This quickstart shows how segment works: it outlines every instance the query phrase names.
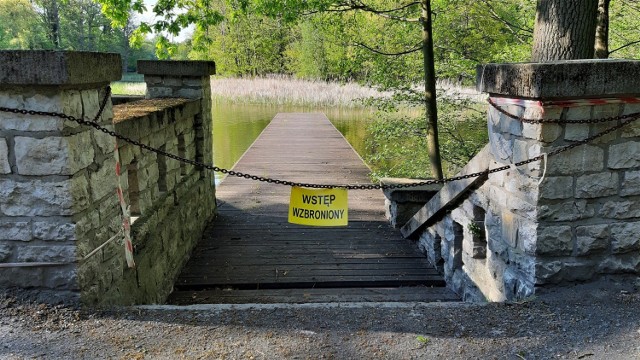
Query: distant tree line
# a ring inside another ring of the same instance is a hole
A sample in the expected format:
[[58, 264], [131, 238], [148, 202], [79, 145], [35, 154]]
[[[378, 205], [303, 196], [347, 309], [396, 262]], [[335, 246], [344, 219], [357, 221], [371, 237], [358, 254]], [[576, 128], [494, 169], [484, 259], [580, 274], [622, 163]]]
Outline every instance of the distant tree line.
[[131, 16], [123, 28], [114, 27], [109, 19], [102, 14], [100, 5], [91, 0], [0, 0], [0, 49], [57, 49], [87, 51], [116, 52], [121, 54], [123, 59], [123, 70], [135, 70], [135, 60], [142, 58], [155, 58], [155, 41], [141, 42], [140, 47], [134, 49], [130, 45], [130, 38], [135, 27]]

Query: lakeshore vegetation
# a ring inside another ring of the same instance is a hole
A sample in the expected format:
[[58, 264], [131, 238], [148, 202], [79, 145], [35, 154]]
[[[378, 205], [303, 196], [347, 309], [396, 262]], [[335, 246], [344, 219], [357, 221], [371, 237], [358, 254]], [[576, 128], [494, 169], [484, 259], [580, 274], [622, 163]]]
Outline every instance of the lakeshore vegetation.
[[[426, 86], [432, 78], [438, 79], [437, 98], [439, 145], [445, 175], [452, 175], [486, 143], [485, 107], [471, 89], [475, 81], [475, 67], [481, 63], [529, 61], [534, 47], [536, 10], [542, 9], [541, 0], [431, 0], [409, 1], [383, 0], [290, 0], [222, 0], [190, 1], [158, 0], [151, 10], [159, 17], [152, 23], [138, 22], [134, 14], [144, 11], [145, 2], [138, 0], [0, 0], [0, 49], [57, 49], [111, 51], [123, 54], [125, 72], [132, 69], [136, 59], [153, 58], [216, 60], [218, 72], [212, 91], [217, 101], [305, 106], [373, 108], [366, 132], [368, 155], [364, 158], [374, 169], [374, 175], [423, 178], [435, 176], [428, 154], [431, 150], [427, 141], [434, 129], [426, 119], [437, 110], [424, 106], [437, 97]], [[640, 58], [640, 7], [635, 0], [589, 0], [600, 5], [594, 57]], [[145, 91], [134, 81], [114, 85], [114, 92], [140, 93]], [[192, 35], [182, 42], [172, 41], [182, 28], [195, 24]], [[426, 51], [433, 50], [431, 60]], [[431, 77], [427, 65], [433, 66]]]

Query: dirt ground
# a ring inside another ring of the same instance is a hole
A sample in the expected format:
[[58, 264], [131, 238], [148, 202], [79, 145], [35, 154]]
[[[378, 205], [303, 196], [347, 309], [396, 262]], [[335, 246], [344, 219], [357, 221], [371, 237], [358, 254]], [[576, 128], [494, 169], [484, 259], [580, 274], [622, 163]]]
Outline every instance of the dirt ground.
[[437, 303], [408, 303], [206, 306], [191, 308], [160, 307], [152, 308], [130, 307], [105, 310], [44, 305], [32, 300], [33, 294], [11, 290], [0, 294], [0, 359], [346, 359], [640, 359], [640, 280], [634, 277], [602, 279], [598, 282], [559, 290], [541, 290], [536, 298], [526, 302], [493, 304]]

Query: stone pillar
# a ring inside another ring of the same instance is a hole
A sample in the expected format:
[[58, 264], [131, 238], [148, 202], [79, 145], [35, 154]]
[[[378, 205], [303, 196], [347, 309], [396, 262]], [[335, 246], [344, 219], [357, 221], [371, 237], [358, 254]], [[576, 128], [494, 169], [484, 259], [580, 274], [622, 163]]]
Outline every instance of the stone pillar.
[[[589, 280], [601, 274], [640, 272], [640, 119], [617, 131], [589, 143], [548, 158], [544, 180], [538, 185], [539, 179], [543, 176], [545, 164], [540, 161], [489, 176], [490, 197], [494, 203], [503, 205], [488, 210], [487, 219], [496, 226], [487, 225], [489, 238], [500, 237], [505, 245], [502, 249], [488, 248], [496, 254], [502, 251], [518, 255], [516, 259], [527, 259], [515, 267], [511, 261], [511, 275], [505, 275], [505, 284], [512, 287], [516, 297], [533, 293], [532, 286], [564, 282]], [[640, 112], [640, 61], [604, 60], [588, 60], [551, 63], [493, 64], [478, 67], [478, 89], [487, 93], [508, 113], [531, 118], [570, 120], [592, 120]], [[491, 152], [496, 163], [492, 167], [515, 163], [584, 139], [618, 124], [620, 120], [596, 123], [574, 124], [528, 124], [511, 118], [490, 106], [488, 120]]]
[[[49, 289], [62, 296], [75, 298], [78, 293], [78, 269], [81, 258], [115, 233], [119, 226], [117, 199], [114, 194], [115, 184], [113, 151], [114, 139], [104, 133], [55, 117], [24, 115], [0, 112], [0, 230], [0, 287], [14, 286], [26, 288]], [[120, 56], [116, 54], [42, 51], [0, 51], [0, 107], [64, 113], [78, 118], [93, 119], [105, 94], [106, 85], [121, 77]], [[99, 121], [108, 128], [112, 126], [112, 109], [110, 99]], [[102, 259], [106, 254], [100, 253], [95, 256]]]
[[[161, 98], [178, 98], [201, 99], [202, 114], [195, 119], [197, 148], [196, 161], [208, 163], [213, 163], [212, 124], [212, 105], [210, 77], [215, 74], [215, 63], [211, 61], [171, 61], [139, 60], [137, 64], [137, 72], [144, 75], [144, 79], [147, 85], [146, 99]], [[209, 177], [214, 184], [214, 174], [210, 171], [202, 171], [202, 177]]]

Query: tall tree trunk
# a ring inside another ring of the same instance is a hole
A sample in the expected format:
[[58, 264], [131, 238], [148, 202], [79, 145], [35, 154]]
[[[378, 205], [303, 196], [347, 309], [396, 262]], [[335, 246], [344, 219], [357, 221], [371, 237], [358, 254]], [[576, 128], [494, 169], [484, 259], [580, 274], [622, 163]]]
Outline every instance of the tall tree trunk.
[[596, 18], [598, 6], [598, 0], [538, 0], [533, 43], [532, 61], [541, 62], [557, 60], [585, 59], [592, 58], [594, 54], [593, 46], [595, 39]]
[[436, 87], [432, 30], [431, 5], [430, 0], [421, 0], [422, 10], [422, 23], [423, 27], [422, 44], [424, 74], [425, 86], [425, 94], [427, 142], [428, 151], [432, 174], [435, 178], [439, 180], [443, 178], [442, 166], [439, 146], [437, 120]]
[[60, 49], [60, 27], [59, 8], [57, 0], [52, 0], [50, 3], [50, 7], [48, 11], [49, 22], [51, 39], [53, 44], [56, 49]]
[[608, 58], [609, 54], [609, 16], [610, 0], [599, 0], [598, 5], [597, 22], [595, 40], [595, 58]]

